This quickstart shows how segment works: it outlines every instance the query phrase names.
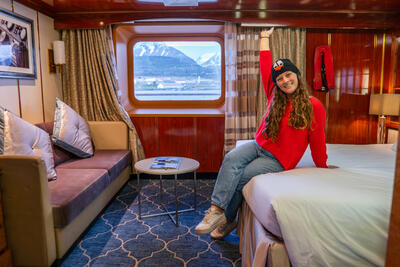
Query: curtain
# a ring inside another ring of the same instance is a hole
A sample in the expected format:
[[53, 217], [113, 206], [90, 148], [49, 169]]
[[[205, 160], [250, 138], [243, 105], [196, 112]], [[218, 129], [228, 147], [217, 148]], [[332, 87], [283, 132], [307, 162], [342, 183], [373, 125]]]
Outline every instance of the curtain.
[[225, 140], [224, 149], [225, 153], [229, 151], [234, 147], [237, 140], [242, 139], [253, 139], [256, 129], [256, 100], [259, 83], [259, 32], [251, 28], [239, 27], [230, 23], [225, 23], [225, 70], [226, 74], [225, 99]]
[[[301, 75], [305, 80], [306, 74], [306, 30], [302, 28], [275, 28], [273, 33], [270, 39], [270, 48], [273, 60], [274, 61], [280, 58], [288, 58], [300, 69]], [[261, 122], [265, 114], [267, 103], [261, 79], [260, 79], [258, 88], [257, 107], [257, 125], [261, 124]], [[260, 31], [264, 29], [259, 28], [259, 32]]]
[[133, 162], [137, 161], [144, 158], [144, 152], [140, 141], [134, 126], [129, 116], [120, 103], [118, 97], [119, 91], [116, 72], [113, 45], [112, 40], [106, 29], [71, 29], [62, 31], [62, 39], [65, 43], [66, 55], [66, 62], [62, 88], [63, 100], [83, 117], [88, 120], [95, 121], [124, 121], [127, 125], [129, 129], [129, 145], [132, 152]]

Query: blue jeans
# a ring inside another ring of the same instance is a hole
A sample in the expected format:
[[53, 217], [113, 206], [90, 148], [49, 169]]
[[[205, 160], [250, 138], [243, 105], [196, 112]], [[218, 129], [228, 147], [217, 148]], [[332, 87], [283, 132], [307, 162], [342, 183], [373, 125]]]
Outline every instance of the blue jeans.
[[226, 155], [220, 168], [211, 198], [211, 203], [223, 209], [224, 209], [225, 215], [228, 221], [233, 221], [236, 217], [237, 212], [243, 200], [242, 189], [253, 177], [259, 174], [274, 172], [279, 172], [285, 170], [279, 162], [272, 154], [258, 145], [255, 140], [252, 142], [246, 143], [232, 150]]

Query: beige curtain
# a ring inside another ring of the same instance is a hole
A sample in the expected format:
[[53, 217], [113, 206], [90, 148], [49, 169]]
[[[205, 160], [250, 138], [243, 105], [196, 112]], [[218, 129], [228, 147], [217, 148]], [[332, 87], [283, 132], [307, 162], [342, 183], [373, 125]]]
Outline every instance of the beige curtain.
[[[280, 58], [287, 58], [291, 60], [299, 69], [304, 80], [306, 76], [306, 30], [302, 28], [275, 28], [275, 29], [270, 39], [270, 46], [272, 57], [274, 61]], [[259, 81], [257, 103], [257, 125], [259, 125], [265, 114], [267, 104], [261, 79]], [[259, 32], [260, 31], [264, 29], [259, 28]]]
[[259, 32], [251, 28], [239, 27], [230, 23], [226, 23], [225, 28], [225, 41], [226, 83], [225, 92], [226, 90], [225, 109], [225, 153], [229, 151], [234, 147], [237, 140], [242, 139], [253, 139], [256, 129], [256, 100], [259, 83]]
[[87, 120], [102, 121], [106, 120], [117, 121], [124, 121], [129, 128], [130, 147], [134, 162], [144, 158], [144, 152], [138, 136], [128, 114], [120, 104], [118, 98], [118, 84], [116, 78], [116, 74], [115, 61], [111, 37], [107, 33], [107, 29], [72, 29], [72, 30], [62, 30], [62, 38], [65, 42], [66, 56], [66, 61], [65, 70], [63, 74], [63, 100], [82, 116]]

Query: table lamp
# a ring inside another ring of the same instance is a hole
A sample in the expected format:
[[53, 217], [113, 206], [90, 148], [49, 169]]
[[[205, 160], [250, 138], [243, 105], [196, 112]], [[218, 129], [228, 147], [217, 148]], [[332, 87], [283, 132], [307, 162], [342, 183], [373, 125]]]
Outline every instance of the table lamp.
[[392, 116], [398, 116], [400, 112], [400, 94], [371, 94], [370, 99], [369, 114], [374, 115], [379, 115], [378, 132], [378, 143], [381, 144], [385, 143], [386, 128], [385, 123], [387, 115]]

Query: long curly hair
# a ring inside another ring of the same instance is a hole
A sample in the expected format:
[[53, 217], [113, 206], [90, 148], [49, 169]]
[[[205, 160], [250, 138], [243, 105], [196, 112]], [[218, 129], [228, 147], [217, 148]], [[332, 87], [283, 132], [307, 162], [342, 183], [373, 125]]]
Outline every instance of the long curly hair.
[[313, 109], [312, 104], [309, 98], [310, 96], [307, 84], [303, 81], [299, 75], [297, 75], [298, 80], [299, 84], [297, 89], [291, 94], [289, 96], [286, 94], [275, 85], [275, 92], [272, 105], [270, 106], [270, 110], [265, 120], [266, 123], [263, 132], [264, 137], [266, 138], [270, 137], [273, 142], [277, 142], [277, 138], [280, 128], [280, 123], [282, 118], [285, 113], [286, 108], [288, 99], [290, 99], [293, 109], [291, 110], [288, 125], [293, 127], [296, 129], [311, 129], [311, 125], [313, 120]]

